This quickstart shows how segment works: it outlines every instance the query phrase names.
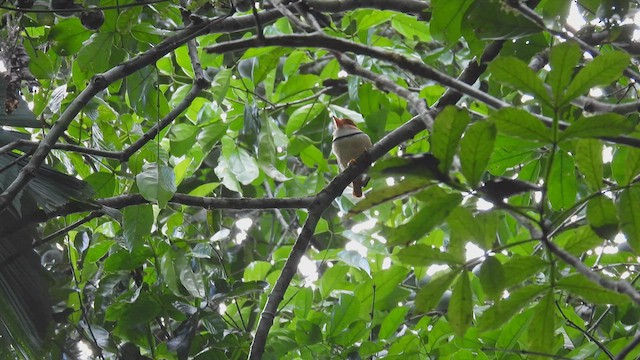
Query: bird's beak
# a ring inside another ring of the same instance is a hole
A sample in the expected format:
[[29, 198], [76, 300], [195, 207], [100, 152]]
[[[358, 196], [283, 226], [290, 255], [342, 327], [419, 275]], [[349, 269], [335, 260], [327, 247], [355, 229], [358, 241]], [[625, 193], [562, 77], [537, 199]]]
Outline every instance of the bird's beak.
[[334, 123], [336, 127], [340, 127], [340, 126], [344, 125], [344, 123], [343, 119], [338, 118], [334, 116], [332, 116]]

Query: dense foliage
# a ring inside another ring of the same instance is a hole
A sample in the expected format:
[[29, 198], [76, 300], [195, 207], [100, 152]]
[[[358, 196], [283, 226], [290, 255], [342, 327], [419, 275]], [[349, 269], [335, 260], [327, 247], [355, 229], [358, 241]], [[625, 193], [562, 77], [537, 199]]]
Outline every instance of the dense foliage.
[[[0, 56], [5, 76], [0, 81], [1, 168], [0, 271], [0, 354], [1, 358], [200, 359], [396, 358], [409, 359], [512, 359], [535, 358], [618, 359], [638, 357], [640, 305], [638, 254], [640, 250], [640, 141], [638, 119], [636, 1], [380, 0], [221, 1], [55, 0], [6, 0], [1, 3]], [[331, 150], [331, 116], [351, 118], [370, 136], [375, 146], [341, 175]], [[364, 199], [354, 199], [345, 187], [364, 170], [371, 177]]]

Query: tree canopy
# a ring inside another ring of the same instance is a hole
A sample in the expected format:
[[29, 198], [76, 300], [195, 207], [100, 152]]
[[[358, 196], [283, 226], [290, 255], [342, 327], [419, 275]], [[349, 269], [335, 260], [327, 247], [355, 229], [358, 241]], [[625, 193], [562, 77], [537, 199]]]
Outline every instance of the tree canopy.
[[[0, 218], [0, 354], [3, 358], [102, 359], [470, 359], [626, 359], [640, 356], [640, 303], [638, 253], [640, 249], [640, 149], [637, 2], [628, 0], [394, 0], [202, 1], [134, 0], [7, 0], [0, 2], [0, 100]], [[353, 119], [373, 142], [373, 147], [341, 173], [331, 150], [331, 116]], [[348, 185], [365, 171], [370, 179], [362, 199], [352, 197]]]

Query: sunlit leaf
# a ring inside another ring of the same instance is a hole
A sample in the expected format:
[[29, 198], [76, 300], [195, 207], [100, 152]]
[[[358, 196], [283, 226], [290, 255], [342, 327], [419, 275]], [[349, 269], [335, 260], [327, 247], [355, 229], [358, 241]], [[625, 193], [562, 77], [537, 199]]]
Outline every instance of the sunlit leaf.
[[479, 183], [487, 167], [494, 145], [496, 134], [496, 129], [493, 124], [486, 122], [476, 122], [468, 128], [460, 144], [460, 154], [461, 170], [470, 185], [474, 186]]
[[607, 85], [618, 78], [629, 63], [629, 55], [620, 51], [611, 51], [597, 56], [583, 68], [578, 72], [569, 85], [563, 97], [565, 103], [572, 100], [578, 96], [583, 94], [593, 87], [599, 85]]
[[620, 225], [622, 230], [625, 235], [628, 242], [635, 251], [640, 251], [640, 187], [636, 186], [632, 186], [622, 190], [617, 202], [618, 216], [620, 220]]
[[471, 324], [473, 317], [473, 303], [471, 287], [469, 279], [469, 274], [465, 271], [460, 276], [454, 286], [447, 313], [447, 317], [456, 334], [461, 337], [463, 336]]

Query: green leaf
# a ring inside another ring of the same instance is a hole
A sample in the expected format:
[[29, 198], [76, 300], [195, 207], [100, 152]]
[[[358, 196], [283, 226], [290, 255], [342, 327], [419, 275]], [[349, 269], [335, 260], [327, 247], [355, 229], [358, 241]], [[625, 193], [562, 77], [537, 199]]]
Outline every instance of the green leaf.
[[548, 92], [544, 85], [543, 81], [524, 62], [514, 57], [499, 57], [489, 65], [488, 69], [491, 74], [493, 79], [500, 82], [508, 84], [520, 91], [532, 95], [543, 104], [550, 105], [551, 103]]
[[584, 176], [585, 182], [591, 191], [599, 191], [603, 186], [603, 168], [602, 145], [601, 141], [594, 139], [581, 139], [576, 142], [575, 151], [575, 158], [577, 167]]
[[612, 82], [617, 80], [622, 74], [624, 70], [629, 64], [629, 55], [620, 51], [611, 51], [597, 56], [581, 70], [578, 73], [571, 82], [564, 94], [561, 105], [567, 103], [579, 96], [587, 92], [593, 87], [600, 85], [607, 85]]
[[448, 306], [447, 317], [450, 324], [457, 336], [463, 337], [473, 318], [473, 302], [470, 282], [468, 272], [464, 271], [458, 279], [453, 289], [452, 295]]
[[431, 148], [434, 156], [440, 161], [439, 166], [439, 170], [446, 175], [449, 171], [461, 137], [470, 121], [469, 116], [466, 111], [459, 111], [455, 106], [447, 106], [444, 110], [439, 113], [435, 120], [431, 136]]
[[104, 262], [104, 270], [107, 272], [112, 272], [124, 270], [131, 271], [143, 265], [147, 260], [153, 256], [150, 249], [146, 247], [134, 247], [131, 252], [124, 249], [122, 249], [110, 254]]
[[613, 113], [608, 113], [601, 115], [597, 115], [590, 117], [582, 117], [572, 124], [565, 130], [560, 135], [559, 141], [562, 141], [573, 138], [604, 137], [613, 137], [631, 132], [635, 128], [635, 124], [625, 116]]
[[191, 296], [195, 297], [197, 299], [203, 299], [205, 296], [205, 290], [204, 281], [202, 275], [193, 271], [184, 252], [181, 251], [175, 254], [174, 263], [175, 269], [181, 283]]
[[598, 237], [596, 233], [588, 226], [583, 226], [575, 230], [568, 230], [566, 242], [562, 238], [564, 233], [559, 236], [556, 241], [563, 246], [566, 251], [573, 255], [578, 256], [589, 250], [593, 249], [597, 246], [602, 245], [602, 239]]
[[94, 190], [96, 198], [104, 198], [113, 196], [115, 191], [116, 183], [116, 179], [114, 173], [100, 172], [96, 172], [83, 179], [88, 183], [89, 183]]
[[556, 282], [556, 286], [560, 289], [566, 290], [572, 294], [578, 296], [591, 303], [602, 305], [612, 304], [617, 305], [621, 305], [630, 302], [630, 300], [627, 296], [611, 290], [606, 289], [580, 274], [575, 274], [561, 278]]
[[295, 295], [294, 310], [295, 315], [300, 319], [305, 319], [310, 312], [312, 308], [313, 299], [314, 291], [308, 287], [298, 288], [298, 293]]
[[174, 295], [178, 296], [182, 296], [178, 282], [178, 278], [174, 264], [174, 260], [176, 252], [170, 249], [163, 254], [159, 258], [159, 263], [156, 269], [159, 267], [159, 269], [162, 279], [166, 285], [171, 291]]
[[151, 232], [154, 220], [153, 211], [151, 205], [137, 205], [126, 207], [123, 212], [123, 228], [124, 242], [127, 249], [131, 252], [138, 248], [143, 246], [146, 239]]
[[539, 257], [535, 256], [513, 256], [510, 260], [504, 263], [502, 266], [504, 274], [509, 274], [504, 279], [504, 287], [507, 288], [518, 284], [543, 270], [543, 268], [549, 265], [548, 263]]
[[417, 244], [399, 250], [397, 254], [399, 261], [405, 264], [415, 266], [428, 266], [436, 264], [446, 264], [451, 265], [460, 264], [460, 262], [453, 256], [439, 249], [423, 244]]
[[203, 197], [211, 195], [212, 192], [219, 187], [220, 183], [214, 182], [213, 183], [209, 183], [203, 184], [190, 191], [189, 194], [190, 195]]
[[78, 53], [76, 60], [77, 65], [85, 75], [86, 79], [94, 75], [105, 71], [110, 68], [110, 56], [114, 38], [113, 33], [105, 32], [100, 32], [92, 35], [88, 40], [84, 42], [83, 46]]
[[445, 220], [449, 214], [462, 200], [462, 196], [457, 193], [450, 194], [441, 188], [437, 187], [431, 187], [422, 193], [425, 199], [429, 199], [422, 209], [417, 213], [406, 223], [394, 229], [386, 235], [390, 246], [409, 243], [416, 240], [425, 235]]
[[172, 169], [167, 166], [154, 163], [148, 163], [143, 166], [142, 172], [136, 175], [136, 183], [142, 196], [149, 201], [157, 201], [159, 206], [163, 209], [175, 193], [177, 189], [175, 182], [175, 176]]
[[319, 326], [307, 320], [299, 319], [296, 323], [296, 327], [295, 338], [297, 343], [303, 345], [311, 345], [322, 341], [322, 332]]
[[83, 42], [89, 38], [93, 33], [84, 28], [77, 17], [72, 18], [66, 19], [60, 21], [53, 27], [49, 33], [48, 39], [52, 46], [54, 51], [59, 55], [64, 56], [69, 56], [78, 52], [83, 46]]
[[361, 254], [354, 250], [343, 250], [338, 253], [338, 258], [340, 259], [348, 265], [357, 269], [361, 269], [369, 275], [371, 275], [371, 270], [368, 262], [366, 258], [361, 255]]
[[487, 122], [476, 122], [468, 128], [464, 136], [461, 141], [460, 159], [461, 163], [461, 170], [470, 186], [474, 187], [480, 182], [487, 167], [494, 145], [496, 134], [496, 129], [494, 124]]
[[489, 298], [493, 300], [496, 300], [500, 298], [504, 289], [505, 275], [501, 262], [494, 256], [488, 256], [482, 264], [479, 273], [479, 278], [482, 288]]
[[349, 347], [354, 345], [364, 339], [369, 332], [367, 324], [364, 320], [357, 320], [349, 325], [348, 329], [332, 337], [330, 340], [336, 344], [345, 347]]
[[392, 309], [397, 307], [398, 302], [404, 301], [409, 292], [400, 285], [406, 277], [409, 271], [407, 268], [399, 266], [392, 266], [388, 269], [374, 272], [372, 278], [367, 279], [358, 283], [354, 292], [360, 304], [360, 316], [368, 319], [372, 308], [382, 311]]
[[497, 128], [500, 133], [531, 141], [546, 143], [551, 143], [553, 139], [551, 131], [541, 120], [524, 110], [516, 108], [503, 108], [488, 118], [494, 120]]
[[171, 155], [179, 157], [184, 155], [192, 149], [199, 131], [200, 129], [196, 126], [189, 123], [179, 123], [172, 126], [171, 131], [169, 135], [171, 142]]
[[115, 241], [109, 240], [104, 240], [99, 242], [92, 244], [87, 251], [87, 253], [84, 260], [88, 263], [93, 263], [103, 258], [115, 243]]
[[529, 285], [510, 293], [509, 297], [501, 300], [497, 302], [491, 307], [484, 312], [478, 321], [478, 326], [482, 332], [498, 328], [507, 322], [518, 312], [525, 307], [531, 304], [531, 300], [546, 289], [548, 289], [548, 286], [536, 285]]
[[588, 201], [586, 214], [588, 223], [595, 232], [600, 236], [604, 238], [610, 238], [616, 235], [619, 230], [619, 223], [615, 205], [613, 200], [604, 195], [600, 195]]
[[432, 17], [429, 25], [429, 29], [433, 37], [438, 40], [445, 40], [452, 45], [459, 41], [461, 34], [460, 29], [464, 13], [472, 2], [469, 0], [437, 0], [432, 2]]
[[549, 290], [534, 309], [533, 321], [530, 323], [528, 331], [528, 344], [530, 350], [544, 354], [548, 354], [553, 353], [553, 346], [555, 342], [554, 332], [555, 332], [555, 306], [553, 291]]
[[612, 161], [611, 166], [612, 174], [616, 180], [620, 185], [629, 185], [638, 174], [640, 174], [640, 149], [625, 146], [617, 148]]
[[327, 333], [327, 337], [332, 337], [348, 327], [352, 322], [358, 319], [360, 308], [360, 303], [355, 296], [347, 294], [341, 294], [338, 304], [333, 307]]
[[403, 325], [405, 321], [405, 317], [408, 311], [408, 307], [399, 307], [390, 311], [385, 317], [381, 324], [380, 329], [378, 336], [381, 339], [388, 339], [397, 332], [401, 325]]
[[394, 157], [380, 160], [367, 172], [373, 177], [386, 177], [390, 176], [401, 177], [399, 176], [416, 177], [431, 180], [437, 180], [443, 182], [448, 182], [448, 177], [438, 169], [440, 161], [429, 153], [422, 153], [418, 154], [399, 157]]
[[359, 201], [354, 207], [350, 209], [348, 215], [351, 216], [361, 213], [385, 202], [405, 197], [423, 189], [428, 186], [433, 185], [433, 181], [421, 178], [408, 178], [391, 186], [383, 187], [379, 187], [372, 189], [363, 200]]
[[345, 279], [346, 275], [349, 270], [349, 267], [344, 265], [339, 264], [328, 269], [323, 273], [318, 287], [322, 298], [326, 298], [334, 290], [341, 290], [345, 289], [345, 286], [349, 286]]
[[542, 31], [538, 26], [525, 18], [516, 11], [512, 11], [509, 6], [505, 6], [502, 2], [489, 0], [476, 0], [465, 15], [465, 19], [474, 30], [475, 35], [480, 39], [486, 40], [491, 39], [499, 40], [502, 39], [520, 38]]
[[640, 251], [640, 186], [632, 186], [622, 190], [619, 195], [617, 203], [618, 214], [621, 228], [630, 246], [636, 251]]
[[213, 100], [221, 107], [223, 102], [227, 96], [228, 88], [229, 90], [232, 74], [232, 70], [227, 68], [223, 68], [216, 74], [212, 82], [210, 91], [213, 96]]
[[108, 309], [105, 315], [106, 320], [112, 321], [116, 321], [119, 328], [125, 329], [129, 329], [141, 324], [146, 324], [153, 320], [157, 316], [161, 309], [161, 304], [149, 294], [142, 291], [134, 303], [116, 303], [116, 305], [122, 305], [122, 309], [117, 316], [111, 316]]
[[291, 136], [296, 132], [303, 128], [304, 124], [305, 124], [316, 118], [321, 113], [326, 110], [326, 105], [318, 103], [312, 103], [298, 108], [290, 115], [286, 125], [285, 132], [287, 136]]
[[574, 204], [577, 193], [577, 183], [575, 173], [575, 165], [572, 157], [562, 151], [558, 151], [554, 157], [548, 184], [547, 183], [548, 196], [551, 206], [554, 210], [561, 210], [570, 208]]
[[226, 136], [222, 138], [222, 153], [226, 160], [229, 168], [235, 179], [244, 185], [248, 185], [259, 176], [259, 167], [254, 157], [249, 154], [246, 150], [237, 146], [233, 139]]
[[482, 237], [480, 225], [468, 208], [460, 206], [452, 210], [447, 219], [447, 222], [451, 230], [452, 237], [459, 237], [465, 244], [467, 241], [476, 240], [473, 242], [478, 242]]
[[415, 301], [416, 311], [420, 313], [426, 313], [434, 309], [439, 302], [444, 293], [450, 286], [460, 273], [460, 271], [451, 270], [441, 274], [438, 276], [432, 279], [417, 292]]
[[253, 281], [264, 280], [267, 276], [272, 267], [271, 263], [264, 261], [253, 261], [246, 267], [244, 271], [243, 276], [244, 281]]
[[562, 100], [563, 93], [566, 87], [570, 82], [574, 72], [575, 67], [580, 59], [582, 58], [582, 52], [578, 44], [572, 41], [568, 41], [555, 45], [550, 51], [549, 61], [551, 69], [547, 77], [547, 83], [551, 86], [554, 98], [554, 102], [558, 105]]

